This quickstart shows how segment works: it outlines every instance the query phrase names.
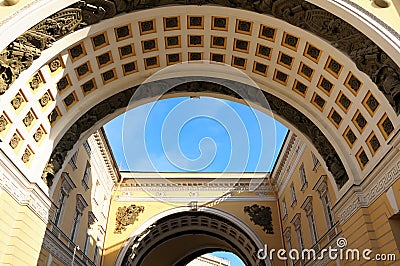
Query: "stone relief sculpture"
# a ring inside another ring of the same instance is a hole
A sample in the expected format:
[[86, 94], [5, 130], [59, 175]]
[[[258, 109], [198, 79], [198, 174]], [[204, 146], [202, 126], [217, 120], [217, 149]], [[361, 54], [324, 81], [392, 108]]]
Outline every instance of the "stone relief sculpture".
[[264, 231], [268, 234], [273, 234], [272, 215], [271, 209], [270, 207], [262, 206], [257, 205], [259, 204], [255, 204], [251, 206], [245, 206], [244, 208], [244, 212], [248, 214], [250, 216], [250, 220], [256, 225], [262, 226]]
[[[369, 75], [374, 82], [386, 79], [386, 83], [396, 84], [400, 83], [400, 68], [383, 50], [367, 37], [348, 23], [332, 14], [314, 5], [303, 0], [262, 0], [258, 1], [248, 0], [180, 0], [176, 1], [170, 0], [87, 0], [80, 1], [40, 22], [17, 39], [0, 53], [0, 94], [3, 94], [18, 77], [20, 73], [31, 65], [33, 60], [39, 57], [42, 51], [48, 47], [55, 41], [80, 28], [97, 23], [104, 19], [112, 18], [120, 13], [166, 5], [182, 5], [186, 4], [197, 5], [210, 4], [244, 9], [274, 16], [296, 26], [316, 34], [347, 54], [356, 64], [359, 69]], [[399, 115], [400, 111], [398, 94], [400, 93], [398, 86], [376, 84]], [[387, 65], [390, 66], [394, 74], [389, 82], [384, 76], [384, 71], [376, 71]], [[390, 89], [384, 86], [391, 86]]]
[[119, 233], [119, 234], [126, 230], [126, 226], [133, 224], [138, 220], [137, 218], [140, 213], [144, 212], [144, 207], [142, 206], [137, 206], [133, 204], [129, 206], [127, 206], [119, 207], [116, 213], [116, 227], [114, 231], [114, 233]]

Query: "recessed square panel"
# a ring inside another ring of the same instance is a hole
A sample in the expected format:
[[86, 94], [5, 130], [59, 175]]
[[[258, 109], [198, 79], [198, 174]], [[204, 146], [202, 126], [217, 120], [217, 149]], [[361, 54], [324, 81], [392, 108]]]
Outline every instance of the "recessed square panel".
[[321, 50], [307, 42], [303, 55], [313, 61], [317, 63], [318, 63], [319, 60], [322, 53]]
[[367, 121], [360, 111], [361, 110], [357, 110], [357, 111], [352, 119], [353, 122], [357, 129], [362, 133], [365, 128], [367, 125]]
[[152, 56], [154, 57], [149, 57], [144, 59], [145, 67], [146, 70], [149, 69], [155, 68], [160, 66], [159, 57], [157, 56]]
[[343, 68], [343, 67], [341, 64], [331, 57], [329, 57], [327, 61], [325, 66], [325, 70], [336, 78], [338, 78]]
[[156, 31], [156, 26], [155, 19], [150, 20], [140, 21], [139, 22], [139, 30], [141, 35], [149, 34], [151, 33], [155, 33]]
[[40, 125], [36, 130], [32, 136], [36, 143], [40, 143], [43, 138], [45, 134], [47, 134], [46, 130], [44, 129], [43, 125]]
[[71, 86], [71, 82], [68, 74], [65, 75], [67, 76], [62, 77], [56, 84], [57, 89], [60, 93], [64, 91], [70, 87]]
[[167, 65], [171, 65], [176, 64], [182, 62], [182, 57], [181, 53], [175, 53], [171, 54], [167, 54]]
[[91, 40], [93, 48], [95, 51], [104, 47], [110, 44], [108, 39], [107, 32], [103, 32], [103, 33], [97, 35], [93, 37], [91, 37]]
[[314, 93], [312, 99], [311, 98], [311, 103], [318, 109], [321, 111], [323, 111], [326, 104], [326, 100], [318, 94], [316, 93]]
[[97, 89], [97, 85], [95, 79], [93, 78], [86, 82], [82, 85], [81, 86], [82, 93], [86, 96], [88, 94]]
[[66, 96], [63, 100], [63, 102], [67, 110], [71, 108], [74, 104], [75, 105], [78, 100], [78, 99], [76, 95], [75, 91], [72, 91], [71, 93]]
[[88, 61], [83, 64], [79, 66], [76, 68], [75, 69], [76, 76], [77, 76], [79, 80], [80, 80], [85, 77], [92, 73], [92, 68], [91, 70], [90, 62]]
[[212, 16], [212, 24], [211, 26], [212, 30], [220, 30], [227, 31], [228, 29], [228, 25], [229, 19], [226, 17], [220, 17]]
[[346, 114], [350, 108], [352, 103], [348, 97], [341, 91], [340, 91], [337, 98], [335, 102]]
[[29, 166], [33, 158], [34, 153], [32, 149], [28, 144], [24, 151], [21, 157], [22, 162], [26, 164], [28, 166]]
[[238, 39], [235, 38], [234, 41], [234, 50], [236, 51], [248, 53], [250, 44], [249, 41]]
[[70, 57], [72, 62], [74, 62], [87, 55], [85, 47], [83, 43], [83, 42], [74, 46], [68, 50]]
[[51, 102], [55, 101], [54, 100], [54, 97], [52, 95], [50, 91], [50, 89], [46, 91], [41, 97], [38, 101], [40, 106], [43, 108], [45, 108], [49, 106]]
[[281, 52], [279, 52], [278, 60], [278, 64], [279, 64], [289, 69], [291, 69], [294, 61], [294, 59], [293, 57]]
[[9, 144], [11, 148], [15, 150], [17, 153], [20, 148], [23, 140], [23, 138], [19, 131], [17, 129], [16, 132], [15, 132], [10, 140]]
[[357, 95], [362, 85], [362, 83], [354, 74], [350, 72], [348, 75], [344, 84], [354, 95]]
[[232, 60], [231, 65], [237, 68], [244, 69], [246, 69], [247, 59], [240, 57], [236, 56], [232, 56]]
[[165, 37], [165, 45], [167, 49], [180, 48], [181, 46], [181, 36], [179, 35], [175, 36], [171, 36]]
[[285, 73], [281, 71], [276, 69], [274, 73], [274, 75], [273, 80], [283, 85], [286, 85], [288, 81], [288, 75]]
[[137, 61], [131, 61], [133, 62], [126, 63], [122, 65], [123, 74], [126, 76], [127, 75], [132, 74], [138, 72], [138, 70]]
[[204, 17], [202, 16], [196, 16], [192, 15], [194, 16], [188, 16], [187, 19], [187, 25], [188, 29], [204, 29]]
[[269, 47], [261, 44], [257, 44], [256, 56], [263, 57], [261, 58], [268, 59], [268, 61], [271, 57], [272, 52], [272, 48]]
[[336, 128], [339, 128], [341, 124], [343, 121], [343, 119], [341, 115], [333, 108], [332, 108], [328, 116], [328, 118]]
[[211, 53], [210, 56], [211, 61], [221, 63], [225, 63], [225, 54]]
[[134, 44], [132, 43], [121, 47], [119, 47], [119, 51], [120, 59], [122, 59], [127, 58], [131, 56], [135, 56], [135, 53]]
[[2, 113], [0, 117], [0, 134], [4, 136], [8, 131], [10, 127], [11, 123], [11, 121], [8, 116], [5, 112]]
[[50, 125], [54, 126], [57, 122], [61, 117], [61, 113], [58, 107], [55, 107], [50, 113], [48, 116], [48, 120], [50, 124]]
[[101, 68], [110, 64], [113, 63], [113, 59], [112, 56], [111, 51], [110, 51], [96, 57], [96, 58], [99, 68]]
[[311, 81], [314, 73], [314, 69], [313, 69], [309, 66], [301, 62], [299, 67], [298, 74], [305, 78], [306, 79], [310, 81]]
[[146, 40], [144, 40], [140, 43], [142, 44], [142, 49], [143, 53], [151, 52], [153, 51], [157, 51], [158, 49], [158, 43], [156, 38], [152, 39]]
[[203, 35], [188, 35], [188, 46], [191, 47], [203, 47]]
[[48, 65], [49, 69], [52, 74], [55, 72], [57, 72], [57, 70], [65, 68], [65, 65], [61, 56], [62, 55], [59, 55], [51, 61]]
[[364, 169], [369, 162], [369, 159], [363, 148], [361, 147], [359, 151], [357, 152], [356, 157], [357, 160], [361, 169]]
[[45, 82], [44, 78], [40, 70], [35, 74], [34, 74], [32, 78], [28, 81], [30, 88], [34, 91], [35, 91], [42, 86]]
[[26, 128], [30, 129], [37, 119], [37, 116], [33, 110], [34, 109], [30, 109], [27, 114], [26, 114], [22, 120], [22, 121]]
[[292, 90], [294, 91], [303, 97], [305, 97], [306, 93], [307, 93], [308, 87], [303, 83], [297, 80], [295, 80]]
[[363, 102], [362, 102], [364, 106], [367, 110], [370, 115], [373, 116], [378, 108], [379, 108], [380, 104], [378, 101], [371, 92], [372, 91], [369, 91], [364, 98]]
[[262, 63], [255, 61], [254, 60], [253, 68], [253, 72], [260, 75], [265, 76], [267, 76], [268, 68], [268, 66]]
[[343, 136], [348, 144], [350, 148], [352, 148], [357, 140], [357, 138], [355, 134], [352, 129], [348, 126], [344, 132]]
[[122, 26], [114, 28], [116, 39], [117, 41], [121, 41], [132, 37], [132, 35], [131, 24], [127, 24]]
[[371, 154], [374, 156], [377, 151], [378, 151], [381, 146], [381, 144], [378, 139], [374, 132], [371, 132], [371, 133], [367, 139], [367, 145], [370, 150]]
[[166, 31], [175, 30], [179, 30], [180, 28], [180, 18], [179, 16], [175, 16], [173, 17], [165, 17], [163, 18], [164, 24], [164, 30]]
[[211, 36], [211, 47], [214, 48], [225, 49], [226, 47], [226, 37], [220, 36]]
[[115, 69], [111, 69], [102, 73], [101, 74], [101, 75], [103, 82], [104, 85], [109, 83], [117, 79], [116, 69], [115, 71]]
[[26, 97], [25, 96], [21, 90], [19, 90], [19, 91], [13, 98], [10, 102], [14, 110], [17, 110], [24, 107], [27, 101]]
[[203, 60], [203, 53], [201, 52], [190, 52], [189, 51], [188, 56], [189, 61], [198, 61]]
[[391, 121], [387, 115], [386, 112], [382, 117], [378, 123], [378, 126], [382, 134], [386, 141], [390, 136], [391, 136], [394, 130], [394, 127]]
[[299, 38], [293, 35], [286, 32], [285, 32], [283, 36], [282, 42], [282, 46], [286, 47], [295, 51], [297, 51], [297, 50], [299, 43]]
[[260, 25], [260, 27], [259, 38], [267, 40], [273, 42], [275, 41], [276, 33], [276, 29], [272, 27], [265, 25]]
[[327, 94], [329, 97], [333, 89], [334, 85], [334, 84], [325, 77], [321, 75], [318, 83], [317, 86], [320, 89], [326, 94]]
[[244, 34], [251, 35], [252, 31], [252, 27], [253, 23], [250, 21], [243, 20], [237, 19], [236, 21], [236, 25], [235, 32], [238, 33]]

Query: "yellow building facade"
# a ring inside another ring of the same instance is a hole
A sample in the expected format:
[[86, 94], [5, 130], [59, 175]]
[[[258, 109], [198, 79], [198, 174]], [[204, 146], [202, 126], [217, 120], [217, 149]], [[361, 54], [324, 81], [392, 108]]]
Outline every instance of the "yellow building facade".
[[[216, 250], [233, 251], [248, 265], [301, 265], [306, 264], [397, 265], [399, 260], [400, 148], [400, 28], [399, 3], [393, 0], [275, 1], [139, 1], [95, 0], [91, 1], [5, 0], [0, 5], [0, 148], [0, 263], [6, 265], [86, 265], [101, 264], [155, 265], [161, 261], [166, 265], [183, 265], [203, 253]], [[107, 122], [129, 109], [161, 99], [181, 96], [196, 97], [206, 96], [231, 100], [250, 105], [275, 118], [291, 130], [272, 173], [251, 174], [219, 173], [182, 175], [174, 173], [119, 173], [101, 128]], [[278, 259], [277, 254], [270, 259], [259, 259], [265, 252], [273, 250], [305, 250], [311, 248], [318, 254], [328, 248], [342, 247], [345, 253], [367, 252], [360, 261], [322, 256], [320, 262], [303, 259]], [[182, 247], [180, 251], [170, 252], [173, 245]]]

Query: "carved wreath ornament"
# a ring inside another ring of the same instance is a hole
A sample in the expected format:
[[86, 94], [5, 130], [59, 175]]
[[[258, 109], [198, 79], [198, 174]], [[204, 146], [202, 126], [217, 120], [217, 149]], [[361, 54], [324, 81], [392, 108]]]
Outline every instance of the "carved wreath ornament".
[[127, 206], [119, 207], [116, 213], [116, 227], [114, 231], [114, 233], [119, 233], [119, 234], [126, 230], [126, 226], [131, 225], [129, 224], [134, 224], [135, 221], [138, 220], [137, 217], [140, 213], [144, 212], [144, 206], [137, 206], [133, 204], [129, 206]]
[[273, 234], [272, 215], [271, 209], [270, 207], [260, 206], [256, 204], [255, 204], [251, 206], [245, 206], [244, 208], [244, 212], [248, 214], [250, 216], [250, 220], [256, 225], [262, 226], [264, 231], [268, 234]]

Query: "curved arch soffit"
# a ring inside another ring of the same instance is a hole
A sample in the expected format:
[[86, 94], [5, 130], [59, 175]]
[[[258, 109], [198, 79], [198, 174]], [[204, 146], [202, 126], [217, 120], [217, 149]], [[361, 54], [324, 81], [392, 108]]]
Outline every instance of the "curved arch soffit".
[[[254, 57], [253, 66], [249, 65], [244, 71], [257, 81], [261, 88], [281, 98], [312, 119], [315, 124], [321, 123], [323, 124], [320, 128], [334, 146], [334, 151], [335, 149], [343, 159], [348, 153], [356, 155], [343, 162], [348, 172], [353, 177], [359, 177], [366, 176], [368, 172], [373, 168], [374, 164], [368, 162], [373, 161], [374, 157], [366, 140], [367, 136], [361, 132], [357, 132], [354, 121], [347, 121], [349, 125], [343, 123], [339, 126], [339, 130], [337, 133], [337, 125], [334, 125], [336, 119], [343, 119], [346, 114], [351, 113], [355, 117], [362, 107], [361, 113], [365, 116], [369, 115], [363, 100], [372, 90], [372, 94], [379, 102], [381, 107], [374, 116], [374, 120], [379, 119], [378, 123], [372, 124], [370, 129], [364, 130], [376, 134], [378, 136], [380, 145], [385, 147], [379, 151], [382, 156], [389, 147], [383, 143], [388, 142], [393, 134], [395, 128], [398, 128], [398, 120], [395, 112], [385, 107], [388, 105], [383, 94], [379, 92], [378, 88], [363, 74], [356, 70], [354, 64], [349, 64], [349, 59], [344, 55], [325, 42], [306, 32], [303, 32], [307, 39], [312, 41], [299, 40], [299, 45], [305, 48], [311, 43], [323, 54], [327, 51], [331, 51], [331, 53], [326, 53], [317, 63], [310, 59], [310, 54], [304, 55], [304, 58], [297, 56], [301, 49], [299, 48], [295, 51], [290, 48], [290, 45], [283, 45], [281, 39], [285, 37], [291, 38], [292, 33], [300, 30], [272, 17], [267, 17], [270, 22], [265, 24], [272, 25], [280, 25], [276, 29], [277, 31], [272, 49], [278, 51], [271, 55], [274, 58], [265, 60], [261, 57]], [[55, 126], [51, 125], [45, 129], [49, 132], [50, 139], [54, 141], [52, 147], [59, 141], [68, 128], [60, 126], [60, 124], [65, 125], [74, 123], [82, 112], [82, 102], [88, 105], [83, 109], [87, 109], [95, 105], [105, 98], [117, 93], [127, 87], [132, 81], [138, 85], [144, 78], [158, 69], [165, 66], [165, 61], [159, 66], [155, 68], [143, 66], [144, 62], [138, 62], [138, 68], [145, 70], [136, 72], [141, 76], [128, 76], [116, 69], [118, 75], [123, 77], [109, 83], [103, 81], [101, 76], [95, 78], [99, 85], [103, 82], [104, 88], [112, 88], [107, 96], [96, 91], [89, 94], [85, 101], [80, 101], [70, 109], [66, 108], [62, 102], [63, 98], [66, 94], [59, 95], [55, 88], [58, 80], [51, 81], [51, 74], [48, 84], [53, 83], [53, 90], [55, 101], [59, 103], [53, 111], [57, 108], [61, 109], [61, 119]], [[25, 71], [13, 86], [11, 90], [9, 90], [1, 97], [12, 99], [20, 87], [26, 87], [26, 82], [31, 83], [30, 78], [37, 70], [41, 71], [54, 61], [54, 57], [59, 53], [60, 47], [68, 48], [71, 43], [69, 38], [79, 42], [86, 38], [84, 43], [91, 45], [92, 38], [106, 29], [110, 39], [116, 28], [110, 28], [110, 20], [106, 20], [94, 25], [73, 33], [64, 38], [62, 38], [50, 48], [46, 49], [38, 59], [34, 61], [32, 67]], [[316, 68], [310, 70], [315, 73], [321, 73], [332, 81], [331, 70], [327, 66], [329, 62], [333, 64], [336, 59], [343, 68], [333, 87], [339, 89], [331, 94], [327, 99], [324, 94], [322, 85], [318, 84], [320, 80], [320, 75], [314, 74], [310, 82], [304, 77], [305, 73], [298, 73], [301, 68], [306, 72], [309, 70], [306, 65], [308, 64]], [[236, 33], [231, 36], [226, 36], [234, 45], [235, 37], [239, 37], [243, 39], [258, 37], [263, 39], [263, 43], [256, 44], [263, 44], [272, 43], [271, 40], [265, 40], [258, 36], [258, 28], [262, 32], [258, 19], [267, 22], [264, 15], [260, 15], [245, 11], [235, 9], [230, 20], [230, 27], [232, 27], [231, 33], [234, 29], [239, 17], [251, 22], [254, 24], [253, 36], [246, 37], [245, 33]], [[156, 11], [161, 13], [156, 20], [160, 28], [163, 24], [163, 17], [172, 14], [169, 7], [152, 10], [146, 10], [135, 13], [135, 21], [147, 18]], [[70, 50], [67, 49], [60, 54], [62, 62], [66, 56], [66, 67], [71, 70], [63, 69], [62, 73], [75, 74], [81, 63], [90, 58], [84, 57], [78, 59], [74, 62], [69, 56]], [[351, 87], [347, 78], [352, 77], [350, 73], [355, 73], [354, 77], [363, 84], [362, 88], [371, 88], [370, 91], [363, 90], [361, 98], [357, 93], [352, 96]], [[353, 103], [349, 110], [342, 112], [339, 104], [335, 105], [341, 92], [345, 94]], [[392, 130], [386, 137], [379, 124], [386, 115]], [[196, 7], [197, 13], [201, 8], [216, 11], [212, 14], [218, 14], [226, 17], [226, 10], [214, 6], [212, 7]], [[282, 59], [283, 53], [287, 53], [295, 62], [291, 69], [286, 66]], [[231, 64], [240, 69], [240, 65], [235, 65], [234, 55], [241, 55], [240, 49], [237, 51], [234, 50], [225, 56], [231, 61]], [[129, 14], [117, 17], [112, 20], [116, 25], [126, 24], [126, 20], [131, 14]], [[349, 147], [347, 146], [349, 132], [348, 129], [354, 134], [350, 136], [360, 140]], [[70, 86], [78, 91], [82, 89], [83, 84], [88, 78], [78, 79], [77, 85]], [[323, 111], [316, 109], [319, 100], [320, 103], [326, 102], [327, 104]], [[268, 69], [266, 75], [269, 79], [268, 82], [259, 79], [263, 76], [262, 69]], [[40, 158], [49, 157], [44, 152], [37, 152], [36, 158]], [[298, 96], [302, 89], [306, 88], [308, 95]], [[312, 102], [312, 105], [304, 106], [300, 104], [304, 99], [308, 102]], [[276, 69], [270, 66], [272, 60], [274, 65], [276, 60], [280, 60]], [[203, 48], [196, 47], [183, 49], [182, 51], [193, 49], [194, 50], [205, 49], [205, 44]], [[37, 161], [38, 164], [32, 163], [32, 165], [38, 165], [44, 167], [43, 160]], [[141, 41], [136, 44], [138, 55], [141, 47]], [[287, 94], [287, 87], [293, 87], [290, 91], [295, 93]], [[187, 8], [181, 7], [182, 13], [186, 14]], [[281, 81], [285, 74], [288, 79], [287, 82]], [[115, 60], [115, 63], [123, 64], [123, 60]], [[52, 109], [47, 109], [45, 113], [47, 117]], [[99, 54], [107, 48], [101, 48], [96, 54]], [[83, 92], [77, 92], [76, 96], [79, 98]], [[256, 54], [256, 47], [249, 47], [255, 50], [251, 54]], [[160, 54], [158, 58], [164, 57], [165, 59], [166, 54]], [[180, 7], [170, 7], [177, 11]], [[148, 35], [143, 35], [142, 39], [146, 39]], [[215, 30], [215, 32], [223, 33], [224, 31]], [[218, 47], [210, 50], [219, 51]], [[277, 49], [276, 44], [283, 47]], [[382, 131], [382, 137], [377, 134]], [[326, 121], [328, 116], [331, 121]], [[30, 146], [30, 148], [35, 147], [35, 144]], [[198, 32], [200, 29], [193, 29]], [[138, 37], [140, 33], [136, 31]], [[93, 56], [91, 60], [96, 60]], [[92, 63], [94, 68], [96, 63]], [[315, 84], [320, 85], [315, 88]], [[12, 133], [8, 134], [11, 138]], [[256, 67], [259, 62], [262, 63]], [[68, 114], [62, 112], [68, 111]], [[300, 85], [301, 82], [305, 87]], [[208, 19], [212, 19], [210, 15]], [[335, 115], [339, 113], [339, 117]]]
[[[117, 256], [116, 260], [115, 265], [121, 265], [126, 254], [137, 238], [144, 234], [149, 227], [155, 223], [160, 220], [176, 214], [188, 212], [193, 210], [189, 207], [178, 207], [167, 210], [155, 215], [140, 225], [129, 237], [124, 243]], [[250, 227], [238, 218], [235, 216], [222, 210], [217, 209], [208, 207], [199, 207], [197, 211], [218, 216], [230, 221], [234, 224], [248, 236], [255, 244], [258, 249], [264, 248], [264, 243]]]

